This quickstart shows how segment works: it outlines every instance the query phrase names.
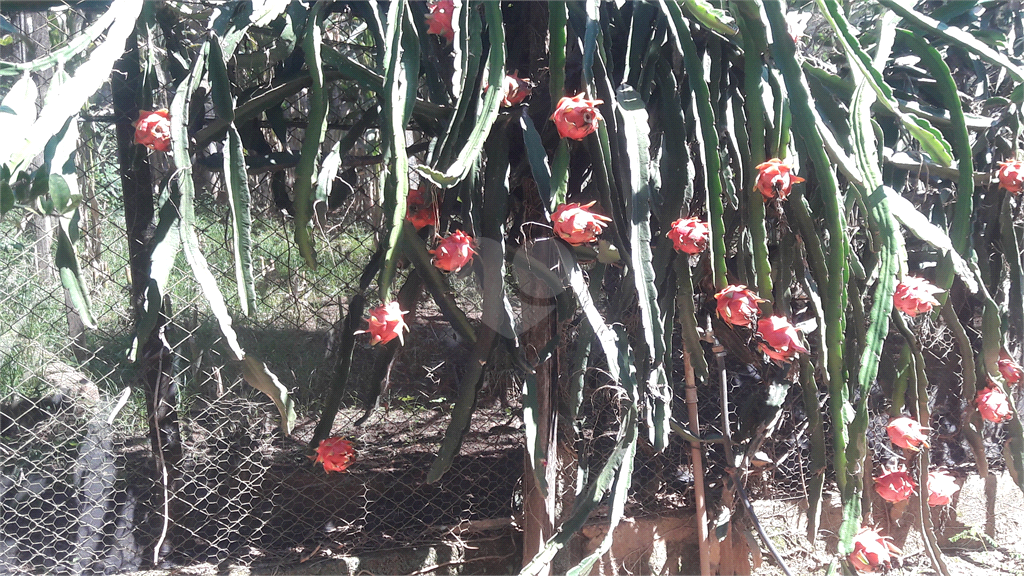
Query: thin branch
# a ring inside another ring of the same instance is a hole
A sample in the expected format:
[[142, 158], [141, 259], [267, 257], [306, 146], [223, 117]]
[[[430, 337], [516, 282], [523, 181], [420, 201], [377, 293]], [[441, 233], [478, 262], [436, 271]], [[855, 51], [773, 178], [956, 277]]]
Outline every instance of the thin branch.
[[760, 538], [780, 568], [786, 576], [792, 576], [792, 574], [782, 557], [775, 548], [760, 522], [746, 493], [738, 477], [733, 475], [732, 480], [737, 490], [737, 492]]
[[409, 573], [409, 576], [415, 576], [429, 573], [445, 567], [458, 566], [484, 560], [502, 560], [510, 557], [511, 554], [502, 556], [498, 555], [484, 556], [477, 557], [463, 560], [446, 562], [423, 568], [419, 570]]

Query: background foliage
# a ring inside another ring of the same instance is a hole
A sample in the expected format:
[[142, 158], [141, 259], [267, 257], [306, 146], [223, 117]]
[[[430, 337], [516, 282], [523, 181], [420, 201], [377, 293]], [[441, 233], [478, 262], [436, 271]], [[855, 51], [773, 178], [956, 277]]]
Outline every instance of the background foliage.
[[[717, 537], [750, 529], [742, 505], [747, 471], [769, 438], [779, 442], [797, 404], [806, 421], [808, 536], [815, 538], [823, 488], [834, 480], [844, 508], [838, 556], [846, 558], [857, 528], [870, 521], [871, 476], [887, 458], [879, 430], [889, 415], [908, 413], [943, 433], [933, 448], [909, 459], [924, 492], [931, 457], [973, 462], [984, 477], [994, 444], [1019, 485], [1024, 481], [1024, 440], [1019, 413], [995, 430], [973, 408], [974, 393], [990, 380], [1015, 397], [996, 366], [1002, 349], [1021, 362], [1024, 321], [1019, 200], [992, 179], [997, 161], [1019, 159], [1022, 84], [1020, 15], [1005, 2], [817, 2], [796, 7], [774, 2], [470, 2], [454, 4], [452, 41], [428, 32], [428, 4], [266, 1], [202, 5], [116, 0], [103, 10], [52, 12], [57, 49], [2, 64], [4, 125], [16, 136], [0, 144], [0, 213], [5, 227], [42, 221], [62, 286], [52, 297], [71, 306], [18, 314], [18, 338], [5, 345], [8, 357], [27, 342], [62, 336], [31, 329], [63, 314], [82, 325], [73, 335], [90, 374], [123, 360], [97, 344], [96, 329], [111, 334], [134, 362], [134, 387], [143, 389], [155, 473], [171, 486], [187, 477], [179, 417], [188, 388], [236, 375], [274, 401], [281, 434], [314, 446], [334, 430], [337, 412], [358, 405], [369, 415], [388, 395], [398, 341], [367, 351], [353, 335], [369, 307], [395, 299], [417, 316], [440, 316], [461, 362], [424, 482], [443, 480], [480, 417], [481, 390], [504, 376], [521, 383], [527, 508], [534, 489], [548, 508], [544, 541], [523, 573], [539, 573], [602, 502], [613, 528], [642, 487], [634, 484], [638, 454], [665, 452], [673, 463], [683, 440], [696, 441], [719, 488], [710, 497]], [[761, 313], [785, 316], [802, 330], [808, 352], [791, 365], [766, 362], [751, 331], [728, 326], [715, 313], [713, 295], [730, 284], [747, 285], [762, 298]], [[562, 202], [591, 202], [612, 220], [598, 244], [571, 248], [550, 234], [551, 212]], [[332, 324], [331, 369], [310, 362], [308, 349], [281, 359], [277, 345], [293, 335], [259, 332], [292, 312], [295, 326]], [[580, 93], [602, 100], [600, 128], [579, 142], [560, 139], [550, 118], [559, 98]], [[430, 264], [427, 249], [456, 228], [470, 232], [480, 246], [471, 271], [445, 277]], [[892, 310], [892, 292], [905, 275], [924, 276], [944, 290], [935, 313], [911, 318]], [[142, 109], [170, 108], [173, 151], [151, 154], [132, 143], [130, 124]], [[784, 157], [804, 179], [787, 199], [765, 202], [754, 186], [758, 163]], [[672, 220], [698, 215], [712, 227], [710, 249], [695, 258], [676, 253], [666, 235]], [[438, 196], [438, 226], [418, 232], [405, 221], [409, 189], [421, 186]], [[702, 395], [698, 413], [718, 428], [684, 435], [686, 363]], [[200, 293], [213, 319], [177, 340], [178, 307]], [[124, 237], [94, 256], [100, 208], [125, 217]], [[502, 108], [499, 87], [512, 70], [532, 80], [528, 104]], [[113, 267], [126, 267], [130, 305], [98, 296]], [[96, 142], [93, 110], [108, 89], [114, 132]], [[919, 515], [935, 570], [945, 570], [926, 513]], [[190, 373], [172, 367], [185, 348], [210, 362]], [[331, 302], [334, 311], [319, 321], [303, 315], [315, 298]], [[610, 540], [573, 569], [587, 574]], [[568, 489], [547, 467], [574, 469]], [[210, 229], [219, 226], [224, 250], [210, 250]], [[15, 295], [38, 290], [39, 278], [19, 283]], [[407, 337], [408, 348], [435, 336], [422, 330]], [[656, 483], [669, 487], [672, 470], [656, 469]], [[3, 384], [23, 388], [31, 380], [18, 373]], [[117, 154], [116, 174], [95, 161]], [[318, 415], [295, 411], [311, 397]], [[24, 42], [10, 25], [11, 51]], [[585, 449], [563, 454], [558, 441]]]

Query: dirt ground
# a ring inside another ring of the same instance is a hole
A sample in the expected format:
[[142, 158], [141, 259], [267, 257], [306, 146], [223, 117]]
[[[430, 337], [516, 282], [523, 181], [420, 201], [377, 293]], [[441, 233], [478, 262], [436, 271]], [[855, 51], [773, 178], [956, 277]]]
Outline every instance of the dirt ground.
[[[969, 475], [951, 506], [933, 510], [933, 519], [950, 576], [1024, 576], [1024, 496], [1006, 472], [995, 475], [995, 496], [993, 509], [987, 510], [984, 480], [976, 475]], [[306, 564], [245, 567], [203, 564], [178, 569], [137, 572], [134, 576], [253, 576], [267, 574], [339, 574], [358, 575], [391, 574], [468, 574], [515, 573], [517, 559], [498, 554], [496, 550], [448, 549], [442, 546], [408, 550], [404, 555], [399, 551]], [[753, 504], [765, 529], [793, 576], [825, 575], [835, 556], [835, 534], [841, 519], [837, 494], [832, 494], [823, 510], [820, 536], [814, 547], [807, 542], [805, 506], [801, 500], [761, 500]], [[904, 552], [901, 562], [886, 573], [901, 576], [936, 574], [924, 552], [919, 532], [915, 528], [919, 519], [912, 513], [917, 503], [912, 501], [900, 516], [880, 502], [875, 502], [876, 524], [882, 533], [891, 535]], [[783, 572], [762, 547], [762, 562], [753, 572], [755, 576], [782, 576]], [[636, 574], [649, 572], [640, 567]]]
[[[996, 475], [996, 496], [993, 510], [986, 511], [985, 481], [975, 474], [967, 477], [958, 496], [949, 507], [933, 510], [933, 519], [950, 576], [1024, 576], [1024, 496], [1007, 472]], [[826, 573], [830, 562], [835, 558], [835, 538], [827, 537], [838, 528], [841, 518], [837, 494], [833, 494], [829, 505], [825, 505], [821, 525], [826, 535], [812, 547], [804, 536], [806, 528], [805, 506], [799, 501], [762, 501], [755, 503], [755, 508], [768, 534], [794, 576]], [[912, 512], [918, 504], [912, 500], [903, 515], [898, 518], [880, 501], [876, 502], [876, 523], [883, 535], [891, 534], [904, 553], [901, 563], [887, 573], [896, 575], [925, 575], [936, 574], [924, 551], [919, 532], [913, 528], [919, 520]], [[764, 562], [754, 573], [759, 576], [774, 576], [784, 574], [765, 553]]]

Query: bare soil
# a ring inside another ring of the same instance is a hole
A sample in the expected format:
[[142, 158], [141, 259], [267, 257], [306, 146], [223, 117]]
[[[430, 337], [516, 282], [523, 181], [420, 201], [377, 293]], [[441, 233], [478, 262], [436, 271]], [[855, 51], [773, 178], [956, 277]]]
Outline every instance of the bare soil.
[[[933, 510], [933, 519], [950, 576], [1024, 576], [1024, 497], [1006, 472], [995, 476], [995, 497], [990, 508], [985, 496], [985, 481], [976, 475], [967, 476], [960, 493], [950, 506]], [[470, 545], [463, 549], [446, 549], [449, 543], [420, 549], [387, 552], [384, 564], [377, 553], [302, 564], [281, 564], [246, 567], [203, 564], [179, 569], [139, 572], [137, 576], [211, 576], [218, 573], [236, 576], [254, 576], [260, 574], [475, 574], [514, 573], [520, 558], [508, 556], [507, 544], [495, 550]], [[830, 564], [836, 557], [836, 533], [842, 516], [834, 493], [824, 508], [818, 540], [812, 546], [806, 539], [806, 506], [800, 499], [755, 501], [755, 509], [766, 531], [794, 576], [826, 574]], [[904, 553], [900, 562], [885, 572], [894, 575], [931, 575], [936, 573], [924, 552], [912, 501], [901, 514], [877, 501], [875, 505], [876, 524], [884, 534], [891, 534]], [[760, 565], [754, 567], [754, 576], [776, 576], [784, 574], [762, 545]], [[657, 542], [631, 542], [637, 550], [657, 547]], [[633, 574], [649, 573], [644, 563], [632, 563]], [[632, 555], [626, 550], [612, 550], [621, 559]], [[664, 534], [663, 530], [650, 530], [648, 534]]]
[[[990, 510], [985, 497], [985, 481], [974, 473], [966, 477], [960, 492], [950, 506], [932, 509], [932, 518], [950, 576], [1024, 576], [1024, 496], [1007, 472], [996, 474], [995, 497]], [[812, 546], [806, 539], [806, 505], [800, 500], [791, 501], [771, 500], [756, 502], [755, 509], [768, 534], [794, 576], [826, 573], [829, 565], [836, 556], [836, 535], [841, 519], [838, 494], [834, 494], [823, 510], [819, 540]], [[913, 498], [902, 514], [877, 498], [874, 507], [876, 525], [883, 535], [892, 535], [895, 542], [904, 552], [902, 560], [886, 573], [897, 575], [928, 575], [936, 573], [924, 550], [920, 532], [916, 529], [919, 519], [913, 512], [918, 504]], [[753, 572], [759, 576], [774, 576], [784, 574], [765, 552], [762, 565]]]

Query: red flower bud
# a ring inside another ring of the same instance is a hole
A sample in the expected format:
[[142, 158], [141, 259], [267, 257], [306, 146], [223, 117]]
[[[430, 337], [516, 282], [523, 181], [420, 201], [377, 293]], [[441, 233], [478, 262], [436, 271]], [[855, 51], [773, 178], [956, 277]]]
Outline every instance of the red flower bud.
[[347, 468], [355, 459], [355, 450], [349, 441], [339, 437], [332, 437], [321, 441], [316, 451], [315, 463], [322, 463], [326, 472], [344, 472]]
[[166, 152], [171, 151], [171, 143], [169, 113], [167, 109], [161, 109], [154, 111], [140, 111], [138, 120], [131, 125], [135, 128], [135, 143], [157, 151]]
[[1019, 383], [1024, 379], [1024, 369], [1017, 363], [1013, 360], [1005, 350], [1001, 350], [998, 362], [998, 369], [1005, 380], [1011, 385]]
[[900, 467], [896, 469], [883, 469], [884, 475], [874, 478], [876, 492], [884, 499], [893, 503], [905, 500], [916, 490], [917, 486], [905, 468]]
[[450, 44], [454, 39], [454, 31], [452, 25], [452, 19], [454, 11], [454, 0], [437, 0], [428, 3], [429, 12], [425, 17], [428, 24], [428, 28], [427, 33], [443, 36]]
[[688, 254], [694, 255], [699, 253], [706, 249], [710, 232], [707, 223], [704, 222], [697, 218], [687, 218], [683, 219], [679, 219], [672, 223], [671, 227], [666, 236], [672, 240], [674, 245], [675, 250]]
[[454, 272], [471, 262], [474, 252], [474, 239], [460, 230], [451, 234], [439, 242], [436, 249], [429, 251], [434, 255], [433, 264], [438, 268], [447, 272]]
[[383, 305], [379, 306], [370, 311], [367, 330], [359, 330], [355, 334], [367, 333], [371, 334], [371, 346], [380, 343], [386, 344], [397, 337], [404, 346], [404, 332], [410, 330], [403, 317], [407, 312], [401, 310], [398, 302], [393, 301]]
[[943, 291], [926, 280], [918, 277], [905, 276], [894, 292], [894, 305], [896, 309], [912, 316], [922, 313], [930, 312], [933, 306], [939, 305], [938, 301], [934, 298], [934, 294], [942, 293]]
[[1024, 162], [1018, 161], [1012, 162], [999, 162], [1000, 168], [997, 175], [999, 180], [999, 186], [1012, 194], [1019, 194], [1024, 188]]
[[552, 116], [560, 137], [581, 140], [598, 129], [602, 117], [596, 106], [604, 102], [600, 100], [588, 100], [583, 98], [585, 94], [581, 93], [573, 97], [562, 97], [559, 102]]
[[724, 322], [738, 326], [750, 326], [756, 319], [760, 312], [756, 304], [761, 301], [758, 296], [743, 285], [730, 285], [713, 296], [717, 302], [717, 313]]
[[953, 495], [960, 491], [960, 486], [957, 485], [954, 477], [944, 470], [929, 471], [928, 480], [929, 497], [928, 502], [930, 506], [942, 506], [950, 504]]
[[501, 107], [510, 107], [520, 103], [528, 96], [531, 95], [532, 89], [529, 83], [529, 78], [519, 78], [517, 73], [510, 75], [506, 75], [503, 84], [503, 98], [501, 102]]
[[897, 446], [906, 449], [918, 451], [922, 445], [926, 448], [929, 448], [928, 435], [923, 431], [927, 429], [921, 426], [917, 420], [909, 417], [901, 417], [891, 420], [887, 426], [887, 433], [892, 443]]
[[849, 557], [850, 561], [857, 570], [863, 572], [873, 572], [881, 566], [891, 567], [891, 561], [902, 553], [900, 549], [889, 542], [887, 538], [883, 537], [876, 531], [867, 527], [862, 527], [855, 537], [853, 542], [854, 548]]
[[803, 178], [791, 174], [792, 167], [778, 158], [773, 158], [754, 167], [760, 172], [755, 186], [765, 199], [769, 200], [777, 197], [782, 200], [786, 199], [791, 191], [792, 184], [803, 182]]
[[1002, 389], [992, 383], [988, 387], [979, 391], [976, 398], [976, 406], [981, 415], [984, 419], [995, 423], [999, 423], [1008, 420], [1012, 419], [1012, 412], [1008, 398]]
[[418, 231], [426, 226], [436, 226], [437, 222], [437, 209], [432, 194], [424, 187], [410, 190], [407, 196], [407, 213], [406, 218]]
[[761, 341], [758, 344], [759, 348], [773, 360], [777, 362], [791, 362], [798, 353], [808, 353], [808, 350], [801, 346], [798, 331], [784, 316], [772, 316], [759, 320], [757, 326], [757, 334]]
[[592, 242], [600, 235], [606, 225], [611, 219], [605, 216], [593, 213], [588, 209], [596, 203], [594, 201], [584, 205], [576, 203], [562, 204], [558, 206], [552, 217], [554, 232], [561, 238], [572, 245], [580, 245]]

